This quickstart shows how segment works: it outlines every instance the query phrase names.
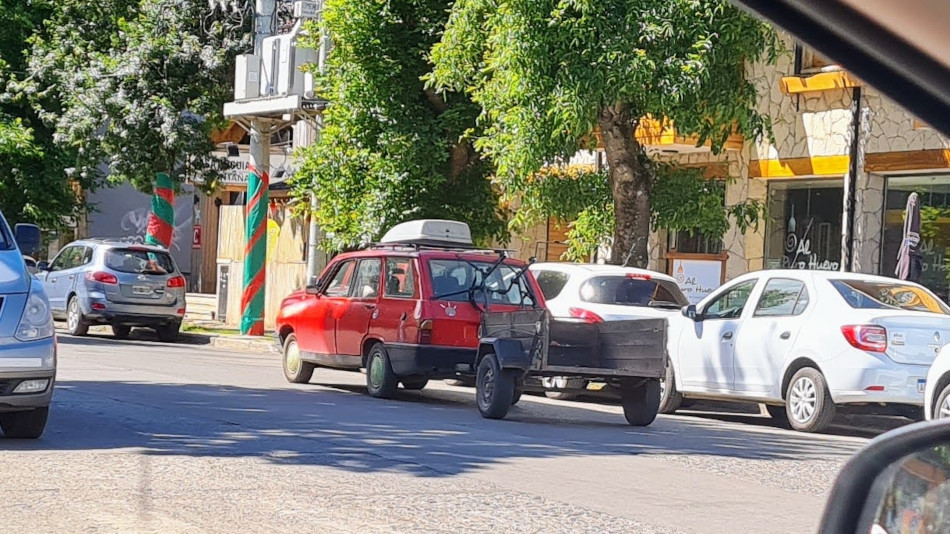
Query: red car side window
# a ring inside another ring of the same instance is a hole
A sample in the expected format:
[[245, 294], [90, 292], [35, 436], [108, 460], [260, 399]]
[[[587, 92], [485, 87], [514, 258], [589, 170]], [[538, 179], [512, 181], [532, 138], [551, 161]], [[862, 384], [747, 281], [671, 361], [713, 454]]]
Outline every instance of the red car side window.
[[350, 285], [352, 280], [352, 274], [354, 270], [355, 262], [351, 260], [343, 262], [337, 269], [323, 293], [327, 296], [336, 297], [345, 296], [349, 294]]
[[386, 259], [385, 288], [384, 294], [386, 297], [405, 298], [414, 298], [416, 295], [413, 267], [411, 258], [394, 257]]

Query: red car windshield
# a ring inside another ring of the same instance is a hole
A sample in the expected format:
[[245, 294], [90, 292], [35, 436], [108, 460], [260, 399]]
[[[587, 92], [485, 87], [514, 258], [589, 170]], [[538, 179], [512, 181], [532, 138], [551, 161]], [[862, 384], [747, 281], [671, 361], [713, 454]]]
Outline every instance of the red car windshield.
[[[486, 297], [482, 290], [484, 273], [490, 271], [493, 263], [488, 261], [467, 261], [460, 259], [430, 259], [428, 262], [430, 279], [435, 300], [457, 301], [464, 302], [470, 300], [469, 289], [473, 289], [472, 300], [479, 303], [486, 303]], [[535, 301], [525, 274], [518, 276], [522, 270], [519, 266], [503, 264], [488, 274], [483, 286], [487, 290], [489, 302], [493, 304], [503, 304], [521, 306], [533, 306]]]

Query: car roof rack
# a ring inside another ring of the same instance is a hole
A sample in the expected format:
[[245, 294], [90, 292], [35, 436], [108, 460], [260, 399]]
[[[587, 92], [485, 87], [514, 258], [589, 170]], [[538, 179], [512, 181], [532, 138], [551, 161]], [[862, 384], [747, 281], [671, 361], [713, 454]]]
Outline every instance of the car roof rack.
[[466, 246], [455, 243], [449, 243], [432, 240], [427, 240], [423, 241], [378, 243], [373, 243], [368, 246], [368, 249], [375, 250], [408, 250], [415, 251], [430, 250], [486, 254], [503, 254], [507, 255], [514, 251], [510, 249], [486, 249], [473, 246]]

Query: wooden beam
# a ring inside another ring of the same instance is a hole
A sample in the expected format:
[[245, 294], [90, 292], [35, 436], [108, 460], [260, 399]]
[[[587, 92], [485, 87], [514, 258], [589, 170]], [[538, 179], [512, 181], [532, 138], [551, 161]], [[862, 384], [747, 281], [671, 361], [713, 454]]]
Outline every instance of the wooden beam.
[[767, 179], [805, 177], [815, 176], [822, 177], [842, 177], [847, 173], [850, 160], [848, 155], [836, 155], [832, 156], [821, 156], [794, 158], [759, 160], [750, 161], [749, 178], [760, 178]]
[[245, 132], [243, 128], [236, 122], [231, 122], [229, 126], [222, 130], [214, 130], [211, 135], [212, 140], [215, 144], [219, 144], [229, 142], [237, 144], [243, 139]]
[[846, 71], [834, 71], [830, 72], [823, 72], [808, 76], [791, 76], [780, 78], [780, 88], [783, 94], [797, 94], [856, 87], [862, 86], [861, 82]]
[[[694, 135], [684, 136], [678, 133], [672, 121], [664, 117], [661, 121], [650, 116], [646, 116], [641, 119], [635, 131], [634, 136], [643, 147], [659, 147], [675, 145], [686, 145], [690, 147], [702, 146], [711, 147], [711, 142], [708, 140], [701, 144], [699, 142], [699, 137]], [[742, 150], [745, 140], [743, 135], [736, 131], [727, 138], [723, 147], [727, 150]], [[592, 133], [596, 141], [596, 149], [604, 149], [602, 134], [598, 126]]]
[[877, 153], [868, 153], [865, 157], [865, 169], [869, 172], [883, 172], [912, 171], [950, 168], [950, 149], [933, 149], [925, 150]]

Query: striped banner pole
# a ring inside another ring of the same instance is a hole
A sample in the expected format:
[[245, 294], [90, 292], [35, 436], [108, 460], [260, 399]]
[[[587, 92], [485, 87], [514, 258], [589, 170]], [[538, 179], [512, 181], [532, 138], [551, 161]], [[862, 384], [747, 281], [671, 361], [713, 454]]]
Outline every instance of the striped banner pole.
[[174, 194], [172, 182], [169, 176], [164, 173], [157, 173], [156, 180], [147, 227], [145, 243], [151, 245], [158, 245], [167, 249], [171, 247], [174, 224]]
[[243, 283], [241, 333], [245, 335], [259, 336], [264, 334], [264, 314], [266, 271], [268, 196], [269, 177], [266, 171], [269, 165], [269, 140], [266, 134], [261, 134], [258, 121], [252, 121], [251, 136], [251, 148], [246, 199], [245, 224], [246, 242], [244, 264]]

